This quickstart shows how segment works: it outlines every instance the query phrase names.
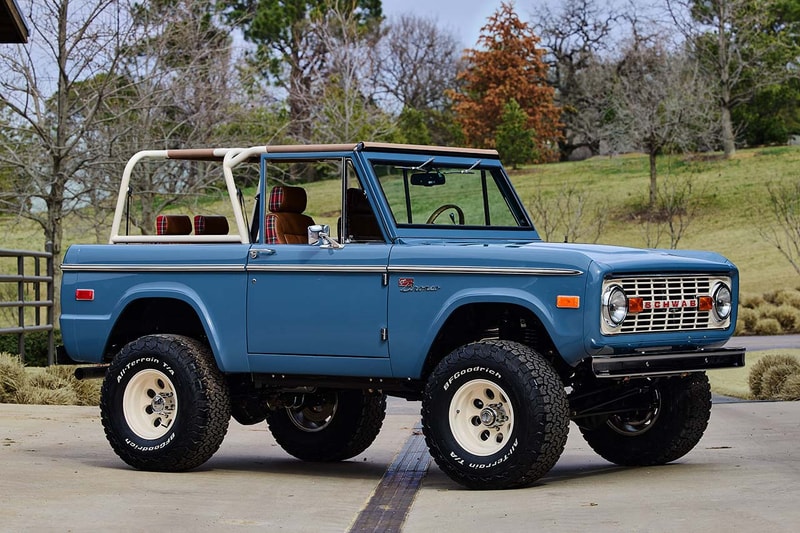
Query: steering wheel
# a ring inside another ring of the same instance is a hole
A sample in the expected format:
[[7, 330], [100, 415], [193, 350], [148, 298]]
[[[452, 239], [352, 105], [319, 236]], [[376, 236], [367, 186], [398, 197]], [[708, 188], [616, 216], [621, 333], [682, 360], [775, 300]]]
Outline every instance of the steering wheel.
[[465, 225], [465, 216], [463, 210], [458, 206], [454, 204], [444, 204], [436, 209], [428, 218], [425, 224], [433, 224], [435, 221], [441, 214], [450, 209], [454, 210], [458, 216], [458, 225]]

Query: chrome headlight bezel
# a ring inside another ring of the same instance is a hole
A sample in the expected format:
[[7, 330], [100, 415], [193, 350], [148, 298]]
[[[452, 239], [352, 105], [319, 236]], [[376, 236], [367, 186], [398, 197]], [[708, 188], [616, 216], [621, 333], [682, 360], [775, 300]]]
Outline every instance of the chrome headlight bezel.
[[623, 324], [628, 313], [628, 299], [626, 294], [620, 285], [614, 284], [609, 286], [604, 290], [602, 298], [602, 311], [603, 319], [608, 326], [612, 328], [618, 328]]
[[723, 322], [729, 319], [731, 316], [733, 308], [733, 297], [731, 289], [725, 282], [717, 282], [714, 286], [711, 292], [713, 303], [713, 310], [714, 316], [719, 322]]

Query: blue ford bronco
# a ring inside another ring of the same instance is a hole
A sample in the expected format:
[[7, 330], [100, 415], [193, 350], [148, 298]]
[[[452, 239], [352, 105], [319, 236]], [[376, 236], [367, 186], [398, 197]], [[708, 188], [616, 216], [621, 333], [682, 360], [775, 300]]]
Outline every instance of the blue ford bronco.
[[[126, 164], [108, 245], [71, 245], [63, 260], [60, 360], [96, 364], [77, 370], [84, 377], [102, 377], [101, 420], [112, 449], [130, 466], [148, 471], [185, 471], [205, 463], [221, 445], [231, 417], [243, 425], [266, 422], [280, 447], [305, 461], [339, 461], [363, 453], [377, 435], [384, 419], [387, 395], [421, 401], [422, 427], [429, 450], [439, 467], [455, 481], [469, 488], [492, 489], [527, 486], [550, 471], [564, 449], [571, 419], [597, 454], [618, 465], [658, 465], [681, 458], [699, 442], [710, 416], [711, 396], [705, 370], [744, 366], [744, 349], [722, 348], [735, 329], [739, 273], [733, 263], [714, 253], [542, 242], [495, 151], [360, 142], [356, 144], [143, 151]], [[177, 193], [193, 173], [202, 173], [225, 201], [197, 200], [157, 212], [165, 189]]]

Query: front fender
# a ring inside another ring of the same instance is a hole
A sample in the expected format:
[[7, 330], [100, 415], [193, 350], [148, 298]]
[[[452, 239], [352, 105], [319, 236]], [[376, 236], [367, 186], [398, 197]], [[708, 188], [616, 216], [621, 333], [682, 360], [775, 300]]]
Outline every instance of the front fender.
[[[528, 310], [538, 318], [556, 347], [560, 353], [583, 353], [583, 313], [581, 309], [556, 309], [554, 295], [552, 303], [543, 300], [538, 296], [526, 290], [503, 287], [487, 287], [460, 290], [447, 297], [441, 306], [429, 319], [425, 320], [426, 315], [418, 312], [399, 312], [391, 319], [390, 350], [393, 374], [397, 377], [420, 378], [425, 361], [438, 333], [444, 326], [450, 316], [460, 308], [474, 304], [504, 304], [521, 307]], [[552, 294], [544, 297], [549, 298]]]

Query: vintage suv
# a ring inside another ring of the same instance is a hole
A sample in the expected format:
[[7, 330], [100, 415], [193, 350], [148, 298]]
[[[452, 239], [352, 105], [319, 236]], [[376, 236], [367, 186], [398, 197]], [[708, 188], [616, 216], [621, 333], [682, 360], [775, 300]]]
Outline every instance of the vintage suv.
[[[548, 472], [564, 450], [570, 420], [575, 421], [589, 445], [606, 460], [622, 465], [656, 465], [679, 459], [698, 443], [710, 419], [711, 395], [705, 370], [744, 366], [744, 349], [722, 348], [735, 329], [739, 271], [719, 254], [542, 242], [495, 151], [372, 143], [149, 151], [137, 153], [125, 167], [109, 245], [71, 245], [63, 261], [61, 361], [97, 363], [78, 370], [83, 377], [104, 376], [100, 417], [112, 449], [129, 465], [144, 470], [183, 471], [205, 463], [221, 445], [231, 417], [243, 424], [267, 423], [276, 441], [291, 455], [306, 461], [338, 461], [358, 455], [372, 443], [383, 423], [387, 395], [421, 401], [422, 428], [433, 459], [453, 480], [471, 488], [525, 487]], [[184, 178], [201, 171], [230, 199], [183, 204], [193, 214], [161, 213], [152, 231], [134, 230], [160, 199], [153, 176], [172, 176], [160, 186], [179, 192]], [[256, 197], [249, 208], [243, 197]]]

